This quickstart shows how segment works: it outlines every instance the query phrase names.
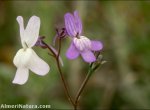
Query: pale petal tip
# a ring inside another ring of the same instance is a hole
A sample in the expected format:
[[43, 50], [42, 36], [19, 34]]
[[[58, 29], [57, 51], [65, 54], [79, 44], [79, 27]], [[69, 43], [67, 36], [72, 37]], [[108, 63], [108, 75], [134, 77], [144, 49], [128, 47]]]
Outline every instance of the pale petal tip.
[[99, 41], [99, 50], [102, 50], [103, 48], [103, 43]]
[[11, 82], [14, 84], [22, 85], [26, 83], [28, 81], [26, 80], [21, 80], [21, 77], [20, 79], [16, 78], [13, 78], [15, 79]]
[[23, 21], [23, 17], [21, 16], [17, 16], [16, 20], [17, 20], [19, 23]]
[[30, 18], [32, 18], [36, 21], [40, 21], [40, 18], [37, 16], [34, 15]]
[[71, 15], [71, 13], [67, 12], [69, 13], [66, 13], [64, 17], [66, 18], [67, 17]]
[[103, 43], [100, 41], [91, 41], [92, 47], [91, 45], [91, 50], [95, 51], [99, 51], [103, 49]]
[[22, 68], [17, 68], [16, 74], [13, 81], [12, 82], [13, 84], [17, 84], [22, 85], [26, 83], [28, 79], [29, 74], [29, 70], [26, 68], [24, 68], [20, 67]]
[[74, 15], [78, 15], [79, 14], [77, 10], [75, 10], [74, 13]]
[[48, 64], [47, 63], [47, 67], [46, 67], [44, 72], [41, 74], [38, 75], [43, 76], [44, 76], [48, 74], [50, 70], [50, 68]]
[[27, 82], [22, 82], [14, 80], [11, 82], [14, 84], [22, 85], [26, 83]]

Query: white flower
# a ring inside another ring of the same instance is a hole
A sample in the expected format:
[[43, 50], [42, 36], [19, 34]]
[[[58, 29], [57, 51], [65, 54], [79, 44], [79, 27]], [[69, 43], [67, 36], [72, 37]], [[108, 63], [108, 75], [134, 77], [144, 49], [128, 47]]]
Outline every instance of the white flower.
[[33, 72], [37, 74], [42, 76], [47, 74], [49, 72], [50, 68], [47, 63], [40, 58], [34, 51], [32, 48], [35, 44], [37, 40], [39, 35], [40, 23], [40, 18], [36, 16], [32, 16], [29, 20], [26, 29], [24, 29], [24, 24], [22, 16], [18, 16], [17, 18], [18, 24], [19, 22], [20, 31], [21, 41], [23, 48], [18, 51], [15, 56], [13, 60], [14, 65], [18, 68], [17, 69], [15, 77], [13, 81], [13, 83], [22, 85], [23, 84], [28, 80], [29, 73], [29, 69]]

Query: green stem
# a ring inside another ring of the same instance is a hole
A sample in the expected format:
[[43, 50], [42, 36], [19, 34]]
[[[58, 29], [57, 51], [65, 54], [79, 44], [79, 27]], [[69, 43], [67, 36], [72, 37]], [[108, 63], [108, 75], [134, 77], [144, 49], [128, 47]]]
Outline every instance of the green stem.
[[83, 91], [89, 79], [93, 72], [94, 71], [90, 68], [87, 74], [85, 79], [84, 80], [77, 93], [75, 100], [75, 106], [74, 110], [77, 110], [77, 108], [80, 96], [81, 96], [81, 94]]

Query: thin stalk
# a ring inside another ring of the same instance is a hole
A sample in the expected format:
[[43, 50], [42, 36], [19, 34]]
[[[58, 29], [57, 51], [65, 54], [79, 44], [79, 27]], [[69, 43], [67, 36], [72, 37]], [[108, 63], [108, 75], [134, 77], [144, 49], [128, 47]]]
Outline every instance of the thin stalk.
[[83, 91], [89, 79], [92, 74], [93, 70], [91, 69], [89, 69], [88, 74], [87, 74], [85, 79], [84, 80], [77, 93], [75, 100], [75, 106], [74, 110], [77, 110], [78, 102], [79, 104], [79, 99], [81, 95], [81, 94]]
[[73, 102], [72, 98], [69, 93], [68, 87], [65, 80], [61, 69], [60, 64], [58, 59], [56, 59], [58, 69], [63, 83], [65, 90], [66, 96], [67, 94], [68, 99], [73, 106], [75, 107], [74, 100]]
[[61, 39], [59, 39], [59, 41], [58, 46], [59, 44], [58, 49], [58, 53], [56, 53], [52, 50], [50, 46], [48, 45], [43, 41], [43, 43], [49, 50], [53, 55], [57, 63], [58, 70], [60, 74], [61, 78], [65, 91], [67, 97], [69, 101], [73, 106], [74, 108], [75, 106], [74, 101], [72, 99], [70, 94], [69, 93], [68, 87], [64, 78], [61, 68], [59, 60], [60, 51], [61, 45]]
[[59, 38], [58, 41], [58, 51], [57, 60], [59, 58], [61, 49], [61, 38]]
[[55, 58], [57, 55], [55, 53], [48, 44], [43, 41], [41, 42], [48, 48], [51, 53], [52, 51], [52, 53], [54, 56]]
[[72, 98], [69, 93], [68, 87], [65, 80], [64, 81], [64, 77], [60, 66], [59, 58], [61, 47], [61, 37], [58, 41], [58, 53], [56, 59], [58, 69], [63, 83], [65, 90], [66, 96], [67, 94], [68, 99], [75, 108], [74, 100], [73, 102]]

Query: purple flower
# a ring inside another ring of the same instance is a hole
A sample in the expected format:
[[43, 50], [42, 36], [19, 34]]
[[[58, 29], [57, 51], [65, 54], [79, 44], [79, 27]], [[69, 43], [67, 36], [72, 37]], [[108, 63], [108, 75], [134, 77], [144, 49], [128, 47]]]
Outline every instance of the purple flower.
[[65, 25], [68, 35], [72, 38], [72, 42], [66, 54], [67, 58], [72, 59], [74, 59], [77, 58], [80, 54], [86, 63], [87, 62], [90, 63], [95, 61], [96, 59], [96, 58], [93, 53], [93, 51], [99, 51], [103, 48], [103, 44], [99, 41], [97, 41], [91, 40], [86, 37], [81, 35], [82, 31], [82, 23], [77, 11], [75, 11], [74, 14], [69, 13], [65, 14], [64, 18], [65, 20]]

